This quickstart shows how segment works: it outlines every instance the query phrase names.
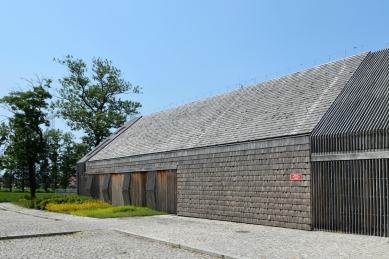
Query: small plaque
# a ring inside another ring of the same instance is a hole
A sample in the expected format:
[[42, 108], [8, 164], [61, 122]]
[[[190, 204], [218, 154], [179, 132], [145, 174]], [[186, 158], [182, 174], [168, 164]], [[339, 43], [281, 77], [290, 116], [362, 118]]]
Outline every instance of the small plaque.
[[295, 180], [299, 181], [303, 180], [303, 178], [302, 174], [290, 174], [290, 180], [295, 181]]

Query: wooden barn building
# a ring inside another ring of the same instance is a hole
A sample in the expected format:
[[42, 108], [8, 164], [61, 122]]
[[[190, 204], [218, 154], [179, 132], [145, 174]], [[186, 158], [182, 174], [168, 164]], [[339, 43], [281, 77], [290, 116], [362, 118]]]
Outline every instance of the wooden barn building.
[[231, 221], [309, 230], [321, 230], [383, 236], [388, 236], [389, 201], [388, 197], [389, 121], [389, 50], [367, 52], [219, 95], [141, 117], [133, 118], [77, 163], [78, 193], [99, 198], [115, 205], [130, 204], [148, 207], [182, 216]]

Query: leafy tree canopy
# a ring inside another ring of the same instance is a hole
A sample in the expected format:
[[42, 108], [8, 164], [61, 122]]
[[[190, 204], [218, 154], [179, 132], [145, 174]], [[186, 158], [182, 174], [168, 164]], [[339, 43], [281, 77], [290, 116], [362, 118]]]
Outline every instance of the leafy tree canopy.
[[121, 71], [117, 68], [113, 66], [111, 61], [105, 60], [98, 58], [93, 58], [92, 72], [89, 76], [86, 63], [81, 59], [74, 59], [69, 55], [62, 60], [58, 59], [53, 59], [67, 68], [68, 74], [58, 81], [63, 86], [58, 91], [59, 95], [59, 99], [52, 104], [52, 108], [56, 108], [56, 115], [65, 119], [72, 130], [83, 130], [87, 134], [83, 138], [83, 142], [87, 144], [90, 148], [97, 146], [101, 141], [111, 134], [110, 130], [121, 126], [131, 117], [138, 113], [141, 103], [127, 100], [121, 100], [117, 95], [132, 93], [140, 93], [140, 86], [131, 86], [131, 83], [123, 79]]

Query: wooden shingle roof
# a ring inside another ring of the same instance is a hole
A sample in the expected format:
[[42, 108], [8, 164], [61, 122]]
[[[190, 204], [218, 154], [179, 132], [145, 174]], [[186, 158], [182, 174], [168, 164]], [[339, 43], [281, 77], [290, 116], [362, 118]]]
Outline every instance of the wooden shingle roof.
[[159, 112], [142, 117], [128, 127], [112, 140], [108, 141], [105, 146], [91, 153], [87, 160], [91, 161], [186, 149], [248, 141], [276, 137], [310, 133], [328, 109], [368, 53], [363, 53], [358, 55], [332, 62], [254, 85]]

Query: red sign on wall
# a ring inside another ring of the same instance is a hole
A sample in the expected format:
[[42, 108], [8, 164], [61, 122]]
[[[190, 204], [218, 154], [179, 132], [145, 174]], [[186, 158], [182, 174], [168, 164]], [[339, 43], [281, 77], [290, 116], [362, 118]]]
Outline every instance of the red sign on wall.
[[303, 180], [303, 178], [302, 174], [290, 174], [290, 180], [299, 180], [299, 181]]

